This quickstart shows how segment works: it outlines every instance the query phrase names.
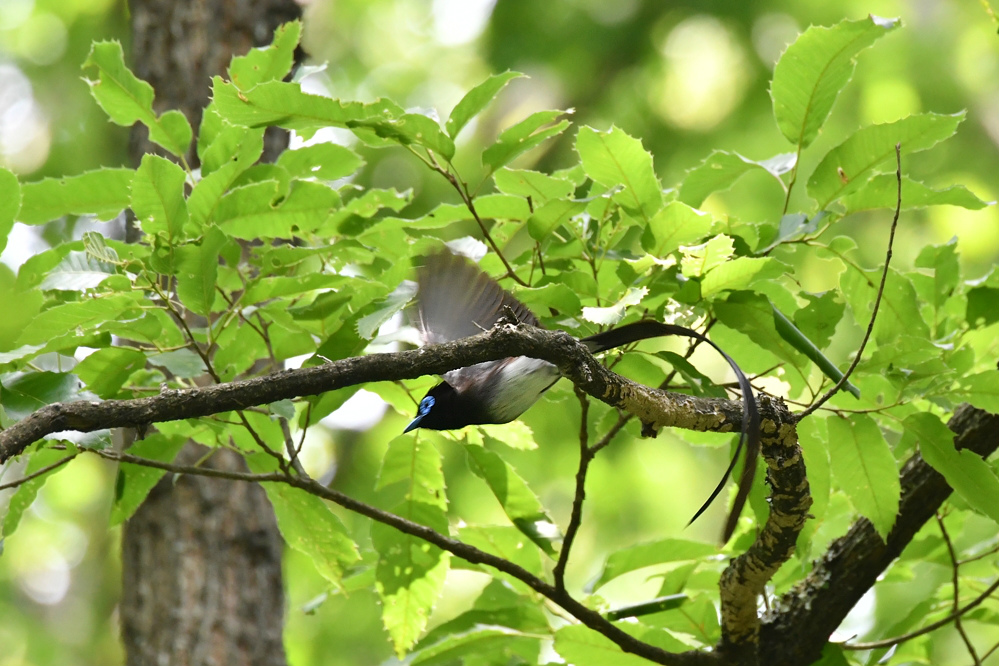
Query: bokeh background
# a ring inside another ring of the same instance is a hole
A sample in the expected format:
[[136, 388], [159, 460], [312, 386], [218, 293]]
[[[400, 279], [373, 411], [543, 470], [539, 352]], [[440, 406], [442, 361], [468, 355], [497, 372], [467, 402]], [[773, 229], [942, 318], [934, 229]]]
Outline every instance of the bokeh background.
[[[999, 23], [985, 0], [763, 0], [759, 2], [623, 0], [314, 0], [305, 6], [305, 47], [314, 64], [327, 63], [306, 85], [340, 98], [367, 101], [387, 95], [406, 107], [437, 110], [443, 118], [467, 90], [491, 73], [513, 68], [531, 76], [511, 83], [494, 109], [465, 130], [459, 143], [458, 168], [474, 183], [480, 151], [500, 129], [538, 109], [574, 109], [574, 122], [604, 129], [613, 123], [642, 139], [666, 188], [715, 149], [733, 150], [756, 160], [792, 150], [774, 124], [767, 86], [774, 64], [787, 43], [810, 24], [826, 25], [871, 14], [901, 18], [903, 25], [861, 55], [854, 80], [840, 97], [823, 133], [801, 159], [805, 175], [830, 147], [861, 126], [926, 111], [969, 114], [956, 137], [931, 151], [915, 154], [904, 169], [936, 188], [962, 183], [987, 202], [999, 195]], [[0, 557], [0, 666], [106, 664], [122, 661], [115, 610], [119, 591], [118, 533], [106, 527], [114, 484], [114, 468], [84, 455], [49, 481]], [[127, 163], [128, 130], [111, 124], [91, 99], [80, 68], [94, 39], [129, 40], [127, 3], [117, 0], [0, 0], [0, 163], [27, 181]], [[606, 548], [666, 536], [712, 540], [723, 509], [685, 531], [682, 526], [723, 467], [728, 447], [691, 447], [667, 435], [642, 441], [634, 427], [597, 462], [587, 489], [591, 498], [569, 578], [577, 587], [586, 584]], [[323, 582], [309, 563], [291, 552], [286, 559], [289, 602], [286, 641], [291, 664], [374, 664], [391, 660], [374, 595], [362, 590], [322, 600]], [[336, 475], [336, 486], [363, 499], [371, 494], [384, 444], [399, 432], [404, 417], [386, 413], [377, 398], [365, 394], [311, 435], [310, 466]], [[900, 264], [911, 264], [919, 247], [958, 236], [967, 279], [983, 276], [999, 261], [999, 213], [993, 205], [978, 212], [948, 206], [904, 214], [895, 252]], [[575, 420], [569, 426], [549, 416], [569, 412], [536, 408], [525, 417], [542, 449], [512, 454], [514, 464], [561, 522], [568, 516], [576, 461]], [[414, 188], [411, 215], [456, 198], [446, 183], [402, 151], [370, 151], [358, 181], [378, 187]], [[704, 206], [749, 221], [779, 218], [784, 195], [761, 176], [750, 175], [730, 191], [712, 196]], [[0, 281], [7, 281], [30, 254], [93, 223], [62, 219], [40, 228], [16, 227], [0, 260]], [[460, 449], [445, 447], [449, 492], [456, 511], [467, 520], [496, 518], [497, 509], [466, 471]], [[859, 215], [841, 222], [841, 231], [858, 239], [861, 263], [874, 267], [882, 260], [889, 218], [884, 213]], [[442, 619], [466, 606], [482, 584], [473, 573], [454, 574], [437, 615]], [[521, 162], [544, 171], [571, 164], [574, 132], [568, 132]], [[886, 604], [865, 603], [850, 621], [863, 630], [892, 612]], [[573, 403], [572, 393], [564, 387], [551, 393], [551, 404]], [[810, 209], [801, 186], [790, 209]], [[620, 597], [643, 593], [640, 580]]]

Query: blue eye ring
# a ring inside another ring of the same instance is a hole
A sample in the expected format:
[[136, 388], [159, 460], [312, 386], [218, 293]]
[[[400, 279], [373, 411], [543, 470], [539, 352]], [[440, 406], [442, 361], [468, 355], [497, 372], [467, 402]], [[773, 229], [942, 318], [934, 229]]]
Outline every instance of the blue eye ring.
[[425, 396], [421, 401], [419, 405], [418, 412], [420, 416], [427, 414], [434, 405], [436, 401], [433, 396]]

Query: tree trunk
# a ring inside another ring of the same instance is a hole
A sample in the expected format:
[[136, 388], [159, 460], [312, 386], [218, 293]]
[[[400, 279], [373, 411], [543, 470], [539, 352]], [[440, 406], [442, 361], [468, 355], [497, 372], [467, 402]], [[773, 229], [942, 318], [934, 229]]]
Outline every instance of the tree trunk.
[[[177, 477], [167, 474], [150, 494], [146, 502], [124, 526], [122, 552], [123, 586], [121, 610], [123, 640], [129, 666], [227, 664], [286, 664], [282, 640], [284, 605], [281, 558], [282, 545], [271, 506], [260, 486], [200, 477]], [[197, 129], [202, 108], [208, 103], [211, 75], [223, 74], [232, 56], [269, 43], [275, 27], [300, 15], [300, 8], [291, 0], [133, 0], [130, 4], [133, 32], [133, 67], [136, 74], [155, 88], [157, 113], [170, 108], [182, 110]], [[208, 467], [246, 471], [241, 456], [219, 449], [204, 463]], [[134, 129], [130, 149], [133, 163], [137, 166], [143, 153], [154, 151], [144, 128]], [[285, 134], [269, 131], [264, 159], [270, 159], [288, 142]], [[177, 460], [191, 464], [203, 456], [205, 450], [190, 442]], [[197, 164], [193, 153], [188, 163]]]

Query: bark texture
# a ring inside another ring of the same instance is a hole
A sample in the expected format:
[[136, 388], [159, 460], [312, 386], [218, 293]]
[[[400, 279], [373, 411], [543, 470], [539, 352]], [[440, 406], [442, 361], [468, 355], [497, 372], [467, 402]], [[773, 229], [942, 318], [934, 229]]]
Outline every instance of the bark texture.
[[[122, 549], [123, 595], [121, 606], [122, 634], [129, 665], [286, 664], [282, 638], [284, 603], [281, 569], [281, 541], [270, 504], [260, 486], [225, 480], [167, 474], [124, 528]], [[130, 4], [133, 34], [132, 66], [137, 76], [149, 82], [156, 92], [155, 110], [180, 109], [196, 129], [200, 124], [201, 110], [209, 100], [211, 76], [224, 74], [231, 57], [270, 42], [274, 27], [300, 16], [300, 7], [291, 0], [133, 0]], [[133, 130], [130, 146], [132, 162], [137, 166], [145, 152], [157, 152], [143, 127]], [[218, 469], [246, 471], [240, 456], [219, 450], [204, 464]], [[288, 141], [285, 133], [270, 130], [265, 141], [265, 159], [271, 159]], [[204, 450], [190, 442], [178, 459], [192, 463], [204, 455]], [[192, 148], [186, 158], [193, 167], [198, 164]]]

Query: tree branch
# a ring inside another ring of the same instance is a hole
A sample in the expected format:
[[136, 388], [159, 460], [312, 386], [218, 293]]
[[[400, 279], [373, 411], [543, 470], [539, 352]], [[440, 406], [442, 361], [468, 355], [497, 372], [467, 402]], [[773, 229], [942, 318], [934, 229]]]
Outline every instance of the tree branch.
[[220, 478], [238, 481], [283, 483], [334, 503], [342, 507], [439, 547], [468, 562], [491, 567], [523, 582], [537, 592], [560, 606], [585, 625], [608, 638], [624, 650], [666, 666], [703, 666], [717, 664], [713, 654], [704, 652], [671, 653], [635, 638], [596, 611], [579, 602], [563, 588], [548, 583], [507, 559], [486, 552], [420, 524], [362, 502], [336, 490], [329, 488], [309, 477], [292, 474], [286, 471], [260, 474], [175, 464], [146, 459], [126, 453], [94, 449], [95, 454], [110, 460], [131, 463], [182, 474]]
[[183, 390], [165, 390], [154, 396], [128, 400], [84, 401], [49, 404], [0, 432], [0, 463], [19, 454], [32, 443], [50, 434], [70, 430], [85, 432], [114, 427], [137, 427], [158, 422], [195, 418], [317, 394], [361, 383], [416, 378], [503, 357], [524, 355], [553, 362], [565, 376], [591, 396], [637, 415], [649, 431], [656, 432], [663, 427], [678, 427], [703, 431], [737, 431], [741, 428], [742, 410], [739, 401], [701, 398], [663, 392], [631, 382], [606, 369], [576, 339], [563, 332], [520, 326], [500, 326], [477, 336], [417, 350], [350, 358], [310, 367], [283, 371], [257, 378]]
[[[804, 526], [812, 501], [805, 473], [805, 467], [792, 416], [782, 401], [761, 396], [761, 451], [768, 466], [767, 481], [773, 489], [770, 499], [770, 512], [756, 540], [746, 552], [734, 560], [723, 573], [720, 581], [722, 636], [718, 649], [731, 663], [756, 664], [759, 647], [761, 622], [758, 613], [758, 600], [768, 582], [782, 565], [793, 555], [798, 535]], [[761, 659], [758, 663], [770, 663]]]
[[[902, 491], [899, 514], [886, 542], [881, 539], [869, 521], [860, 518], [846, 534], [833, 542], [806, 578], [781, 598], [764, 618], [760, 636], [760, 663], [794, 666], [810, 664], [820, 657], [823, 646], [851, 609], [899, 555], [952, 492], [941, 474], [937, 472], [916, 453], [904, 466], [901, 475]], [[956, 435], [955, 446], [986, 457], [999, 448], [999, 417], [963, 404], [955, 412], [948, 425]]]

